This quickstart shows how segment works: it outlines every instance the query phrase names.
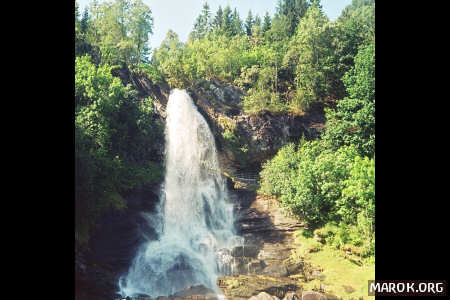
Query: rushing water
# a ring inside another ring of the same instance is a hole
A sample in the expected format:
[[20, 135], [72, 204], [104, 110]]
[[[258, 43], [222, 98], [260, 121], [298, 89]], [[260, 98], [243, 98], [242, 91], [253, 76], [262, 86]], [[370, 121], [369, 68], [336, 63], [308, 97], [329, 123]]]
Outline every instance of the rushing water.
[[152, 296], [167, 296], [185, 288], [187, 285], [202, 284], [219, 292], [216, 283], [217, 276], [230, 273], [231, 260], [230, 249], [242, 242], [233, 232], [233, 205], [227, 201], [228, 195], [224, 179], [218, 171], [220, 167], [218, 161], [214, 138], [204, 118], [198, 111], [189, 95], [183, 90], [176, 89], [171, 91], [168, 102], [165, 133], [166, 143], [166, 172], [161, 194], [159, 212], [154, 215], [147, 214], [148, 223], [159, 232], [159, 238], [155, 241], [150, 241], [139, 250], [127, 274], [119, 280], [120, 293], [124, 296], [128, 295], [145, 294]]

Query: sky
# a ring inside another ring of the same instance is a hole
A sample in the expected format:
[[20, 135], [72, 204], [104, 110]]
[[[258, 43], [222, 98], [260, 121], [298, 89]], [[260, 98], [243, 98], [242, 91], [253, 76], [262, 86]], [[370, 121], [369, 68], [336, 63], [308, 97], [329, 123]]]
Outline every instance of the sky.
[[[152, 11], [154, 22], [153, 33], [150, 37], [150, 48], [157, 48], [165, 37], [170, 28], [177, 33], [181, 41], [186, 42], [189, 34], [193, 28], [195, 20], [200, 13], [205, 0], [142, 0]], [[258, 15], [262, 18], [267, 10], [272, 17], [274, 14], [277, 0], [207, 0], [213, 17], [219, 6], [225, 7], [229, 4], [232, 10], [236, 7], [240, 15], [241, 19], [245, 20], [251, 8], [253, 16]], [[352, 0], [322, 0], [321, 3], [324, 11], [330, 20], [335, 20], [346, 6], [351, 4]], [[80, 16], [84, 9], [92, 0], [78, 0]]]

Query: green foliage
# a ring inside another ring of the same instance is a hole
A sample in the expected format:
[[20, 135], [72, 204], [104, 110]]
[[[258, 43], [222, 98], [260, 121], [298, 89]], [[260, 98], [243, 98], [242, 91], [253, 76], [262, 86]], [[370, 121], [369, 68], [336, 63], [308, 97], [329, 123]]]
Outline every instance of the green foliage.
[[160, 71], [165, 75], [170, 86], [181, 88], [186, 87], [191, 84], [197, 79], [204, 78], [215, 78], [231, 82], [235, 78], [240, 74], [240, 70], [243, 65], [251, 64], [256, 58], [248, 51], [251, 45], [249, 40], [238, 35], [230, 38], [225, 35], [217, 34], [209, 34], [203, 39], [199, 40], [195, 40], [185, 45], [179, 41], [176, 34], [169, 32], [167, 38], [155, 52], [154, 57], [154, 62]]
[[261, 192], [277, 195], [282, 205], [287, 207], [295, 214], [300, 216], [305, 220], [312, 225], [320, 224], [329, 220], [330, 216], [333, 216], [336, 202], [341, 196], [342, 189], [344, 188], [343, 181], [349, 177], [350, 169], [354, 160], [357, 155], [355, 150], [350, 147], [344, 147], [335, 152], [325, 149], [320, 141], [314, 141], [310, 142], [303, 142], [295, 152], [293, 145], [283, 147], [275, 157], [263, 166], [263, 170], [260, 175], [262, 180], [261, 187]]
[[136, 66], [133, 70], [133, 71], [137, 71], [143, 73], [152, 80], [152, 82], [156, 83], [160, 83], [164, 82], [164, 77], [163, 75], [154, 64], [148, 63], [143, 63]]
[[351, 98], [358, 99], [371, 102], [375, 102], [375, 43], [371, 43], [361, 48], [355, 58], [355, 65], [343, 78], [348, 93]]
[[360, 155], [372, 157], [374, 155], [375, 147], [375, 105], [373, 102], [369, 102], [356, 99], [345, 98], [345, 99], [339, 101], [335, 110], [329, 109], [326, 113], [327, 120], [326, 129], [321, 138], [333, 149], [337, 149], [342, 146], [347, 145], [354, 145], [360, 154]]
[[338, 19], [338, 21], [344, 23], [351, 19], [355, 20], [356, 19], [360, 21], [361, 27], [361, 31], [367, 40], [368, 39], [373, 40], [375, 32], [375, 0], [353, 0], [352, 3], [345, 8], [344, 9]]
[[248, 15], [246, 19], [245, 24], [246, 34], [250, 36], [252, 35], [252, 29], [254, 22], [253, 16], [251, 12], [251, 10], [249, 10]]
[[111, 73], [111, 67], [107, 65], [97, 67], [91, 61], [88, 55], [75, 58], [75, 131], [76, 195], [75, 199], [76, 215], [76, 227], [77, 239], [81, 242], [86, 242], [89, 237], [89, 230], [95, 223], [98, 216], [110, 206], [120, 210], [127, 206], [120, 194], [128, 190], [139, 187], [144, 184], [160, 181], [162, 174], [161, 166], [154, 161], [154, 142], [162, 138], [162, 127], [153, 120], [152, 102], [150, 98], [139, 102], [135, 100], [129, 87], [124, 87], [119, 78], [113, 77]]
[[282, 101], [281, 101], [279, 93], [276, 92], [277, 88], [276, 86], [277, 80], [277, 69], [272, 66], [268, 66], [260, 68], [256, 65], [254, 65], [250, 68], [244, 68], [240, 78], [235, 81], [240, 87], [250, 86], [246, 94], [243, 98], [243, 106], [244, 112], [251, 114], [261, 112], [259, 111], [268, 110], [274, 112], [279, 112], [284, 111], [286, 107]]
[[342, 220], [350, 224], [357, 224], [365, 239], [371, 241], [373, 237], [374, 230], [375, 208], [375, 166], [374, 159], [364, 158], [357, 157], [357, 158], [350, 173], [351, 175], [344, 183], [345, 187], [342, 192], [342, 198], [337, 202], [338, 210], [338, 214], [341, 215]]
[[239, 135], [236, 124], [233, 120], [223, 116], [219, 116], [218, 123], [221, 129], [222, 133], [222, 137], [226, 147], [232, 151], [236, 159], [241, 167], [245, 167], [248, 162], [248, 158], [247, 154], [248, 150], [248, 145], [244, 138]]
[[267, 195], [272, 195], [281, 196], [289, 187], [291, 179], [295, 174], [299, 160], [295, 145], [291, 143], [281, 148], [273, 159], [267, 161], [263, 166], [263, 168], [260, 174], [261, 178], [260, 187], [260, 192]]
[[262, 29], [264, 33], [265, 32], [269, 30], [270, 30], [271, 26], [271, 18], [268, 12], [267, 11], [265, 15], [264, 16], [263, 25]]
[[295, 32], [299, 22], [304, 16], [309, 6], [308, 2], [304, 0], [279, 0], [276, 9], [276, 13], [285, 21], [286, 27], [286, 31], [289, 36], [292, 36]]
[[361, 156], [373, 157], [375, 149], [375, 73], [374, 44], [370, 44], [361, 48], [355, 59], [355, 65], [344, 77], [344, 81], [347, 87], [347, 90], [351, 98], [346, 98], [338, 102], [335, 110], [329, 108], [326, 112], [327, 122], [326, 129], [322, 137], [332, 149], [337, 149], [342, 146], [347, 145], [355, 145]]
[[331, 84], [332, 74], [334, 70], [332, 40], [332, 32], [333, 28], [324, 14], [317, 6], [311, 6], [306, 13], [305, 17], [301, 20], [297, 29], [297, 34], [291, 41], [290, 48], [283, 60], [283, 67], [295, 74], [294, 84], [296, 91], [295, 96], [291, 104], [293, 110], [303, 111], [308, 109], [312, 102], [323, 100], [327, 93]]
[[91, 19], [90, 26], [87, 36], [88, 43], [99, 48], [101, 53], [101, 62], [113, 65], [126, 65], [137, 64], [147, 61], [149, 50], [148, 46], [149, 34], [152, 34], [153, 21], [150, 8], [145, 5], [141, 0], [114, 0], [114, 2], [103, 2], [100, 4], [96, 1], [92, 2], [90, 6]]
[[[355, 148], [351, 146], [345, 146], [333, 151], [326, 147], [326, 143], [318, 140], [309, 142], [302, 141], [296, 150], [294, 143], [281, 148], [275, 157], [264, 164], [261, 173], [260, 192], [278, 196], [281, 204], [291, 210], [295, 215], [299, 216], [312, 226], [322, 225], [330, 221], [344, 222], [350, 224], [358, 224], [358, 215], [362, 213], [366, 220], [361, 219], [360, 224], [374, 219], [374, 165], [373, 160], [363, 159], [359, 156]], [[374, 231], [369, 231], [368, 236]]]

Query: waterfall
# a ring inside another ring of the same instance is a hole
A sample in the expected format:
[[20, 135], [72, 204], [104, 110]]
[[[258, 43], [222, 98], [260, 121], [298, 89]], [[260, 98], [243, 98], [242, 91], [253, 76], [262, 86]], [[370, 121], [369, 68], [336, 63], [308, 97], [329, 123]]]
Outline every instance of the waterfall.
[[189, 285], [201, 284], [220, 293], [215, 281], [219, 275], [230, 273], [231, 248], [241, 244], [241, 239], [235, 235], [233, 227], [233, 205], [229, 202], [225, 181], [221, 174], [214, 139], [206, 121], [197, 109], [189, 95], [183, 90], [176, 89], [171, 91], [167, 106], [167, 116], [165, 132], [166, 144], [165, 155], [166, 171], [158, 212], [153, 215], [148, 214], [149, 226], [153, 226], [157, 223], [163, 224], [155, 227], [159, 235], [158, 240], [146, 243], [137, 253], [127, 274], [119, 279], [120, 292], [123, 296], [128, 295], [146, 294], [152, 296], [167, 296], [183, 289]]

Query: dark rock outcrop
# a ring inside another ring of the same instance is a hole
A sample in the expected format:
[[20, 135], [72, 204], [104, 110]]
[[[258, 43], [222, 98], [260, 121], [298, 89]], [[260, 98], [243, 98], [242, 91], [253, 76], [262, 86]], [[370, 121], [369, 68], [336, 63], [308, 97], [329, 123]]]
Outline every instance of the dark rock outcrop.
[[103, 214], [98, 221], [99, 225], [92, 231], [88, 245], [77, 245], [75, 258], [76, 292], [76, 299], [81, 299], [88, 300], [92, 299], [101, 300], [110, 300], [120, 297], [114, 292], [118, 291], [118, 280], [121, 275], [126, 272], [133, 258], [138, 247], [147, 240], [157, 239], [156, 231], [149, 230], [147, 223], [148, 221], [142, 212], [152, 212], [158, 200], [159, 186], [147, 186], [134, 191], [124, 196], [128, 203], [128, 207], [122, 211], [117, 211], [110, 209]]

